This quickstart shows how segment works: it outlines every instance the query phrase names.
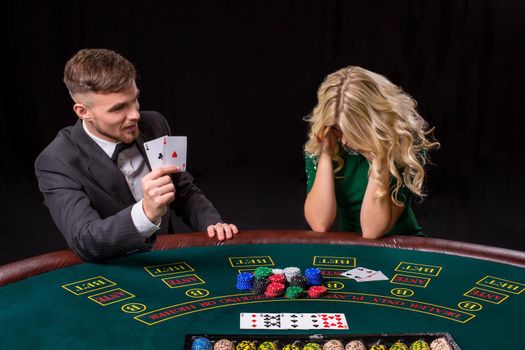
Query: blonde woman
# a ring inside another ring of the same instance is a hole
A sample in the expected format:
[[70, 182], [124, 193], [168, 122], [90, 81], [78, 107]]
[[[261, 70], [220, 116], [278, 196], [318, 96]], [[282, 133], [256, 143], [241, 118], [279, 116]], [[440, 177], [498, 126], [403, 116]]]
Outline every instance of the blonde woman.
[[305, 217], [312, 230], [322, 232], [330, 230], [338, 214], [342, 231], [361, 232], [363, 237], [372, 239], [395, 234], [424, 236], [411, 207], [413, 198], [424, 198], [423, 185], [425, 178], [425, 166], [429, 161], [427, 151], [438, 148], [439, 144], [433, 137], [427, 123], [416, 111], [416, 102], [409, 96], [383, 76], [356, 66], [349, 66], [328, 75], [318, 90], [318, 104], [306, 120], [310, 123], [309, 138], [305, 146], [305, 156], [308, 194], [305, 203]]

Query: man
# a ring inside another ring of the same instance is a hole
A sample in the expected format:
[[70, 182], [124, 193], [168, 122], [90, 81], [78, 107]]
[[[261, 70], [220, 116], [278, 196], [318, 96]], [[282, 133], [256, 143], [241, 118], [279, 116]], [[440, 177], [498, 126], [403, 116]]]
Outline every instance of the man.
[[40, 189], [54, 221], [64, 236], [70, 248], [85, 260], [100, 260], [151, 249], [157, 234], [172, 231], [173, 210], [193, 231], [207, 231], [209, 237], [215, 237], [219, 240], [230, 239], [238, 232], [236, 225], [223, 223], [219, 214], [212, 204], [194, 184], [192, 176], [174, 166], [159, 167], [151, 171], [142, 143], [170, 133], [168, 122], [157, 112], [139, 112], [138, 91], [136, 84], [136, 70], [130, 62], [115, 52], [103, 49], [83, 49], [73, 56], [65, 66], [64, 81], [74, 102], [73, 109], [79, 119], [74, 126], [64, 128], [36, 159], [35, 168]]

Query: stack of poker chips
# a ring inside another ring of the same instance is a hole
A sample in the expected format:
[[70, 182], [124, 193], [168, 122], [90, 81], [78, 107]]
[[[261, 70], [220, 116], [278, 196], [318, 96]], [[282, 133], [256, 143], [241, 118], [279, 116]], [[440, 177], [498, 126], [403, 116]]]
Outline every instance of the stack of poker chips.
[[400, 340], [398, 341], [397, 341], [393, 344], [390, 346], [389, 350], [409, 350], [409, 349], [408, 345], [404, 342]]
[[430, 350], [430, 348], [427, 342], [426, 342], [422, 339], [418, 339], [420, 340], [417, 340], [411, 344], [409, 349], [412, 350]]
[[452, 350], [452, 348], [450, 344], [443, 338], [438, 338], [431, 342], [430, 346], [431, 350]]
[[300, 350], [300, 347], [298, 345], [294, 344], [287, 344], [281, 349], [284, 350]]
[[317, 286], [322, 284], [322, 275], [320, 270], [316, 268], [309, 268], [305, 270], [305, 274], [308, 286]]
[[365, 350], [367, 349], [364, 343], [360, 340], [352, 340], [345, 346], [345, 350]]
[[296, 286], [290, 286], [286, 289], [285, 296], [288, 299], [295, 299], [299, 298], [302, 294], [303, 292], [303, 288]]
[[227, 339], [220, 339], [214, 344], [213, 349], [214, 350], [235, 350], [235, 346], [233, 342], [231, 340]]
[[299, 287], [303, 289], [306, 289], [307, 287], [307, 279], [305, 276], [299, 275], [297, 275], [292, 277], [290, 282], [290, 286], [294, 286]]
[[285, 285], [281, 283], [270, 283], [267, 288], [265, 292], [265, 295], [269, 297], [275, 297], [283, 295], [283, 294], [285, 290]]
[[191, 350], [211, 350], [212, 348], [212, 344], [210, 340], [206, 338], [202, 337], [197, 337], [193, 342], [191, 348]]
[[255, 279], [253, 283], [253, 292], [256, 294], [264, 294], [269, 284], [269, 281], [266, 279]]
[[257, 349], [255, 343], [256, 342], [245, 340], [240, 342], [239, 342], [236, 347], [236, 350], [255, 350]]
[[308, 296], [311, 298], [318, 298], [325, 294], [326, 292], [326, 288], [322, 286], [313, 286], [308, 289]]
[[322, 275], [319, 269], [313, 268], [305, 270], [307, 276], [303, 276], [299, 267], [288, 267], [284, 269], [273, 269], [266, 267], [258, 267], [252, 274], [247, 272], [240, 272], [237, 278], [237, 289], [242, 290], [251, 290], [256, 294], [264, 294], [269, 297], [275, 297], [284, 295], [286, 298], [293, 299], [300, 298], [305, 292], [308, 286], [320, 287], [321, 288], [315, 288], [310, 292], [307, 293], [310, 297], [317, 298], [325, 293], [326, 289], [320, 286], [322, 283]]
[[259, 345], [258, 350], [278, 350], [278, 347], [275, 342], [269, 341], [265, 341]]
[[257, 279], [265, 279], [274, 274], [271, 268], [265, 267], [258, 267], [254, 272], [254, 277]]
[[344, 350], [344, 346], [342, 342], [341, 341], [336, 339], [334, 339], [327, 341], [323, 346], [323, 350]]
[[242, 272], [238, 274], [237, 279], [237, 283], [236, 288], [239, 290], [251, 290], [253, 287], [253, 283], [254, 277], [251, 273], [247, 272]]
[[276, 274], [269, 276], [268, 279], [270, 283], [276, 283], [283, 284], [283, 286], [286, 282], [286, 279], [284, 275]]
[[301, 275], [301, 270], [297, 267], [288, 267], [284, 269], [284, 271], [287, 282], [290, 282], [292, 278], [292, 277], [296, 276]]

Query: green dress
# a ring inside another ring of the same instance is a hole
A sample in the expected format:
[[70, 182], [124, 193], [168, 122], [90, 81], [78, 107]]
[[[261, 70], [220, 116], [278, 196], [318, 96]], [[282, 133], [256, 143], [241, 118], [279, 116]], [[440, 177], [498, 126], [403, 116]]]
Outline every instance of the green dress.
[[[340, 222], [340, 226], [343, 231], [355, 232], [362, 233], [360, 222], [360, 212], [368, 181], [368, 176], [369, 164], [366, 158], [354, 150], [341, 148], [339, 155], [344, 161], [343, 168], [338, 171], [335, 175], [335, 190], [337, 206], [337, 212]], [[404, 186], [399, 189], [398, 199], [404, 203], [406, 207], [396, 223], [386, 235], [405, 235], [426, 236], [418, 224], [411, 206], [413, 196], [409, 189]], [[307, 193], [311, 190], [316, 176], [318, 157], [305, 152], [305, 158], [307, 178]]]

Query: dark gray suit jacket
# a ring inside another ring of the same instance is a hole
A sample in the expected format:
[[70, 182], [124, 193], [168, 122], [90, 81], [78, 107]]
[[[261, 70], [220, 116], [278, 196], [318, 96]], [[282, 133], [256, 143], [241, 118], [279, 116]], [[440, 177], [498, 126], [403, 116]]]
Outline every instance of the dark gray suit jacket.
[[[79, 119], [75, 125], [62, 129], [55, 138], [36, 159], [35, 168], [40, 190], [44, 196], [44, 203], [49, 208], [52, 218], [65, 238], [70, 248], [85, 260], [97, 260], [110, 258], [138, 251], [146, 251], [150, 249], [155, 237], [142, 236], [136, 229], [131, 218], [131, 208], [136, 202], [128, 186], [124, 176], [108, 156], [85, 132]], [[176, 189], [176, 198], [169, 207], [194, 231], [205, 231], [208, 225], [215, 224], [221, 221], [220, 215], [203, 193], [194, 185], [192, 176], [187, 172], [172, 175], [172, 179]], [[144, 158], [150, 168], [143, 146], [144, 142], [166, 135], [170, 135], [168, 123], [162, 115], [156, 112], [143, 112], [139, 123], [140, 135], [136, 142]], [[174, 220], [171, 209], [162, 219], [161, 228], [157, 233], [165, 233], [171, 229], [170, 220]]]

